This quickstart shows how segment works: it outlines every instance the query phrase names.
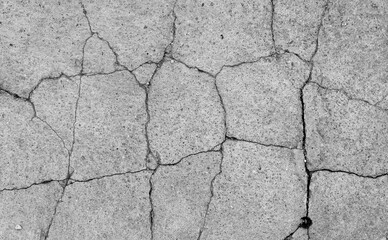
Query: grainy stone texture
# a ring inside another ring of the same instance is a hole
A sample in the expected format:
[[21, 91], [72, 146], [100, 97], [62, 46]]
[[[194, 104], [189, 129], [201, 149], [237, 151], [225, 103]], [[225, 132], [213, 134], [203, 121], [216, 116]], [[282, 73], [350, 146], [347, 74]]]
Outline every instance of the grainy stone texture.
[[150, 141], [152, 150], [160, 156], [162, 163], [173, 163], [178, 161], [183, 157], [200, 151], [209, 150], [223, 141], [224, 133], [223, 114], [220, 99], [217, 93], [214, 79], [208, 75], [200, 72], [195, 69], [190, 69], [182, 64], [172, 61], [165, 62], [152, 81], [149, 97], [150, 118], [149, 129]]
[[0, 193], [0, 239], [14, 240], [25, 239], [45, 239], [48, 224], [49, 225], [54, 214], [56, 204], [61, 195], [62, 188], [56, 181], [51, 183], [37, 186], [33, 186], [28, 189], [16, 191], [4, 191]]
[[217, 84], [226, 110], [228, 135], [238, 138], [270, 144], [278, 144], [290, 147], [297, 147], [301, 142], [303, 133], [302, 131], [300, 94], [299, 92], [302, 85], [307, 79], [309, 71], [307, 65], [294, 56], [286, 54], [280, 57], [272, 57], [264, 58], [257, 62], [250, 64], [245, 64], [235, 67], [225, 68], [217, 77]]
[[282, 239], [296, 228], [300, 218], [305, 214], [305, 197], [306, 179], [303, 162], [303, 155], [301, 151], [274, 147], [265, 147], [257, 144], [234, 141], [227, 141], [224, 145], [224, 153], [222, 165], [222, 172], [216, 179], [214, 183], [214, 193], [207, 217], [202, 239]]
[[196, 239], [203, 224], [203, 220], [206, 212], [207, 204], [210, 198], [210, 184], [212, 180], [220, 170], [221, 156], [220, 152], [209, 152], [188, 157], [184, 159], [178, 164], [174, 166], [164, 166], [159, 168], [153, 178], [153, 185], [155, 190], [152, 194], [152, 198], [155, 203], [155, 218], [154, 239]]
[[78, 1], [21, 1], [23, 0], [11, 1], [6, 0], [1, 2], [0, 27], [0, 44], [1, 48], [0, 67], [0, 86], [18, 94], [27, 97], [31, 89], [38, 83], [41, 78], [51, 76], [57, 76], [62, 72], [69, 75], [76, 74], [81, 70], [81, 64], [83, 43], [89, 34], [88, 24], [82, 12], [82, 8]]
[[33, 118], [33, 110], [30, 104], [24, 101], [14, 99], [7, 95], [2, 93], [0, 96], [0, 140], [1, 152], [0, 189], [25, 187], [33, 183], [51, 179], [63, 179], [66, 175], [68, 160], [68, 155], [61, 140], [49, 126], [37, 118]]
[[388, 180], [387, 176], [375, 179], [363, 178], [356, 176], [343, 173], [326, 173], [320, 172], [313, 175], [311, 188], [312, 192], [310, 203], [310, 214], [314, 222], [310, 229], [310, 240], [321, 239], [345, 240], [372, 239], [386, 239], [388, 232], [388, 187], [387, 189]]
[[145, 172], [141, 173], [131, 174], [110, 177], [83, 183], [75, 183], [67, 187], [61, 203], [57, 210], [56, 216], [50, 230], [50, 239], [130, 239], [137, 240], [150, 239], [150, 224], [149, 219], [150, 203], [148, 198], [150, 173]]
[[273, 49], [273, 45], [271, 37], [271, 7], [270, 0], [260, 1], [235, 1], [229, 0], [203, 1], [185, 0], [178, 2], [175, 10], [177, 18], [176, 25], [176, 37], [173, 50], [174, 56], [188, 64], [215, 74], [219, 71], [223, 65], [232, 65], [242, 62], [255, 60], [260, 57], [268, 55]]
[[89, 77], [82, 77], [77, 112], [77, 120], [75, 126], [75, 141], [71, 164], [75, 168], [74, 178], [79, 179], [85, 179], [119, 172], [134, 171], [145, 168], [146, 146], [146, 141], [144, 132], [146, 119], [146, 113], [144, 104], [145, 94], [142, 88], [140, 88], [132, 75], [127, 72], [117, 72], [112, 74]]
[[388, 154], [388, 112], [377, 108], [363, 101], [350, 99], [341, 91], [323, 89], [314, 84], [309, 84], [304, 90], [304, 94], [306, 105], [307, 140], [306, 144], [310, 170], [323, 168], [337, 170], [342, 170], [354, 172], [365, 175], [376, 175], [386, 173], [388, 170], [387, 160]]
[[339, 239], [388, 239], [387, 204], [388, 150], [388, 2], [384, 0], [260, 0], [138, 0], [82, 1], [2, 0], [0, 6], [0, 240], [27, 239], [39, 240], [74, 239], [204, 240], [233, 239], [255, 240], [260, 239], [308, 240]]

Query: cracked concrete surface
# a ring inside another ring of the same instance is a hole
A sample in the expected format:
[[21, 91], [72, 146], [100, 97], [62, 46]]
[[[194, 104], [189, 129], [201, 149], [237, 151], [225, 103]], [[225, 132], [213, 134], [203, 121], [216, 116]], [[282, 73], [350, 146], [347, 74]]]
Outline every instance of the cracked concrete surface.
[[388, 194], [387, 189], [388, 159], [388, 3], [383, 0], [337, 0], [195, 1], [191, 0], [103, 1], [88, 0], [78, 1], [11, 1], [3, 0], [0, 9], [0, 165], [0, 240], [33, 239], [39, 240], [62, 239], [206, 240], [215, 239], [280, 239], [288, 240], [353, 239], [388, 239]]

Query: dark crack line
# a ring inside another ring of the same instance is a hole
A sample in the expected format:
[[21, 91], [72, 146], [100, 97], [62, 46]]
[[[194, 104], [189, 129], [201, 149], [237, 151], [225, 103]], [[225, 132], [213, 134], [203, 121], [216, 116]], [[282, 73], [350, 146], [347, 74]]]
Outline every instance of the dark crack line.
[[[301, 219], [307, 219], [311, 221], [309, 217], [309, 210], [311, 193], [310, 184], [311, 186], [312, 173], [308, 167], [308, 157], [306, 145], [307, 133], [305, 109], [304, 94], [304, 89], [312, 79], [313, 70], [314, 66], [313, 60], [318, 51], [319, 45], [319, 37], [320, 31], [323, 25], [323, 21], [326, 13], [328, 11], [328, 7], [329, 1], [327, 0], [322, 13], [321, 16], [320, 22], [317, 28], [316, 40], [315, 44], [315, 48], [313, 53], [309, 60], [310, 66], [309, 76], [300, 89], [299, 95], [300, 99], [301, 107], [301, 111], [302, 117], [301, 115], [303, 135], [302, 140], [302, 147], [304, 158], [304, 165], [307, 176], [306, 199], [306, 215]], [[309, 228], [311, 224], [306, 227], [308, 239], [310, 239]]]
[[276, 0], [272, 0], [270, 1], [271, 5], [271, 19], [270, 23], [271, 35], [272, 42], [274, 50], [276, 51], [276, 45], [274, 29], [274, 25], [275, 9], [275, 3], [274, 1]]
[[286, 240], [292, 240], [292, 238], [293, 234], [294, 234], [301, 228], [299, 224], [298, 227], [292, 232], [283, 239]]
[[320, 172], [340, 173], [352, 175], [362, 178], [374, 179], [378, 179], [379, 178], [388, 176], [388, 173], [384, 173], [376, 175], [365, 175], [354, 172], [343, 170], [336, 170], [323, 168], [323, 169], [310, 170], [311, 174], [317, 173]]
[[42, 185], [48, 184], [52, 182], [61, 182], [65, 180], [66, 179], [62, 179], [56, 180], [51, 179], [49, 180], [44, 180], [39, 182], [33, 183], [27, 186], [19, 187], [9, 188], [5, 188], [0, 190], [0, 193], [9, 191], [13, 191], [26, 190], [32, 187]]
[[250, 143], [263, 146], [266, 147], [271, 147], [282, 148], [290, 150], [303, 150], [303, 149], [295, 147], [290, 147], [282, 145], [274, 144], [267, 144], [254, 141], [245, 139], [242, 139], [227, 135], [226, 138], [227, 139], [233, 141], [237, 141]]

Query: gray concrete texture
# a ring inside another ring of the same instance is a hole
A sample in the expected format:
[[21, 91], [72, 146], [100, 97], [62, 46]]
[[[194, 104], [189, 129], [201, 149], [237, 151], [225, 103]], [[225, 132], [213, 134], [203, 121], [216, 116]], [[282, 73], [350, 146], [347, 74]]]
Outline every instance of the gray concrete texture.
[[203, 0], [139, 0], [127, 1], [67, 0], [50, 1], [0, 0], [0, 240], [110, 239], [149, 240], [332, 240], [388, 240], [388, 0]]

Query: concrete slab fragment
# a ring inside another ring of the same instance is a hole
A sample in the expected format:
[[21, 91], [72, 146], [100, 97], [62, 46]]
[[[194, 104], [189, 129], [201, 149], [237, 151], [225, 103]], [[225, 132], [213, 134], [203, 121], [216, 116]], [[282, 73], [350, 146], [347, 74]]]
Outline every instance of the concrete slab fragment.
[[0, 59], [0, 86], [23, 97], [27, 97], [30, 90], [38, 83], [41, 78], [51, 76], [58, 76], [62, 72], [68, 75], [73, 75], [78, 73], [81, 69], [82, 49], [84, 42], [89, 35], [89, 31], [87, 22], [82, 12], [82, 8], [78, 1], [10, 1], [6, 0], [1, 2], [0, 29], [0, 48], [2, 53]]
[[223, 141], [224, 134], [223, 111], [213, 78], [194, 69], [190, 69], [179, 63], [167, 61], [163, 65], [154, 78], [151, 87], [149, 95], [149, 104], [150, 114], [149, 133], [151, 148], [161, 159], [161, 163], [173, 163], [190, 154], [210, 149]]
[[313, 175], [311, 186], [310, 212], [309, 214], [314, 224], [310, 227], [310, 240], [322, 239], [345, 240], [378, 239], [378, 240], [385, 239], [388, 235], [388, 210], [387, 206], [388, 200], [388, 178], [387, 176], [376, 179], [364, 178], [344, 173], [338, 173], [318, 172]]
[[217, 84], [226, 110], [227, 120], [228, 135], [239, 138], [269, 144], [274, 144], [283, 145], [289, 147], [295, 147], [300, 146], [303, 134], [302, 129], [300, 94], [300, 88], [308, 76], [308, 66], [293, 55], [286, 54], [278, 58], [274, 57], [264, 58], [257, 62], [250, 64], [245, 64], [235, 67], [224, 68], [217, 77]]
[[66, 177], [68, 161], [68, 155], [63, 143], [49, 126], [36, 118], [32, 119], [33, 115], [32, 105], [27, 102], [15, 99], [8, 95], [1, 93], [0, 96], [0, 146], [1, 152], [0, 163], [2, 167], [0, 169], [0, 189], [24, 187], [34, 183], [52, 179], [58, 180]]
[[270, 0], [260, 1], [242, 0], [244, 1], [219, 0], [213, 1], [204, 1], [187, 0], [183, 1], [178, 1], [175, 11], [177, 16], [176, 27], [176, 36], [173, 47], [173, 52], [174, 56], [188, 64], [215, 74], [220, 70], [223, 65], [229, 65], [247, 61], [255, 60], [262, 56], [270, 55], [273, 45], [271, 35], [271, 4]]
[[45, 239], [46, 232], [54, 213], [56, 204], [60, 197], [62, 192], [62, 188], [59, 183], [55, 182], [31, 187], [27, 189], [14, 191], [6, 191], [0, 192], [0, 239], [14, 240], [25, 239]]
[[174, 166], [161, 166], [152, 178], [153, 186], [152, 198], [154, 203], [154, 219], [155, 223], [154, 232], [154, 239], [197, 239], [200, 230], [202, 226], [210, 196], [210, 188], [212, 180], [220, 170], [221, 154], [218, 152], [209, 152], [188, 157], [184, 159], [178, 164]]
[[89, 19], [91, 23], [92, 30], [98, 32], [100, 36], [110, 42], [111, 45], [119, 57], [119, 62], [123, 64], [130, 69], [133, 69], [148, 61], [158, 62], [162, 57], [165, 49], [172, 39], [173, 31], [173, 22], [174, 18], [172, 14], [174, 0], [168, 0], [159, 1], [149, 0], [142, 0], [130, 1], [120, 0], [112, 2], [103, 2], [95, 0], [83, 1]]
[[319, 36], [319, 49], [314, 59], [314, 72], [313, 79], [326, 87], [340, 89], [342, 89], [354, 98], [358, 98], [366, 100], [374, 104], [382, 99], [388, 94], [388, 65], [386, 64], [388, 57], [387, 30], [388, 32], [388, 5], [387, 1], [365, 0], [337, 0], [330, 1], [328, 13], [324, 19], [321, 33]]
[[327, 90], [319, 87], [315, 84], [309, 84], [304, 90], [305, 114], [307, 130], [307, 135], [306, 144], [309, 168], [311, 170], [325, 168], [336, 170], [341, 170], [355, 172], [364, 175], [376, 175], [388, 172], [388, 167], [387, 163], [388, 151], [388, 112], [379, 109], [363, 101], [349, 99], [343, 92], [334, 90]]
[[80, 81], [79, 77], [67, 78], [69, 77], [62, 77], [58, 79], [49, 79], [42, 81], [33, 93], [31, 97], [31, 100], [34, 104], [37, 117], [48, 123], [58, 135], [65, 143], [67, 149], [71, 148], [73, 140], [73, 126], [75, 119], [75, 112], [79, 91], [79, 85]]
[[90, 77], [82, 77], [80, 97], [78, 104], [75, 134], [75, 143], [72, 158], [72, 166], [75, 170], [73, 178], [78, 179], [86, 179], [119, 172], [134, 171], [145, 168], [146, 148], [146, 140], [144, 131], [146, 119], [145, 102], [145, 92], [137, 83], [132, 75], [127, 72], [118, 72], [108, 75], [101, 75]]
[[222, 164], [222, 172], [216, 179], [214, 183], [214, 195], [210, 206], [204, 231], [201, 238], [209, 240], [214, 239], [281, 239], [297, 228], [301, 217], [305, 215], [306, 185], [306, 175], [304, 169], [302, 151], [271, 147], [267, 147], [256, 144], [236, 141], [227, 141], [224, 145], [224, 156]]
[[123, 175], [105, 178], [83, 183], [75, 183], [66, 187], [66, 192], [58, 208], [57, 213], [50, 230], [49, 239], [128, 239], [139, 240], [150, 239], [150, 222], [149, 218], [150, 204], [148, 197], [150, 172], [142, 172], [140, 173]]

